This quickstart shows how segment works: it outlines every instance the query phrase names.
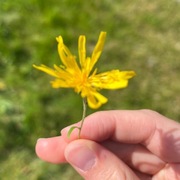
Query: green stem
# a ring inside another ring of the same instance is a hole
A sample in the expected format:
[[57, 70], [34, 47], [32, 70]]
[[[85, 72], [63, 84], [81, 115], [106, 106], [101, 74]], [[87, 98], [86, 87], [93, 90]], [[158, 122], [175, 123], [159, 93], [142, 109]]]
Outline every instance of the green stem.
[[69, 130], [67, 135], [69, 138], [71, 134], [74, 129], [78, 129], [79, 130], [78, 137], [80, 138], [81, 131], [83, 126], [84, 121], [86, 116], [87, 102], [85, 98], [83, 98], [83, 111], [81, 123], [80, 127], [76, 126], [72, 126]]
[[83, 112], [82, 117], [81, 124], [79, 128], [79, 132], [78, 136], [80, 139], [80, 136], [83, 125], [86, 115], [87, 107], [87, 103], [86, 98], [83, 98]]

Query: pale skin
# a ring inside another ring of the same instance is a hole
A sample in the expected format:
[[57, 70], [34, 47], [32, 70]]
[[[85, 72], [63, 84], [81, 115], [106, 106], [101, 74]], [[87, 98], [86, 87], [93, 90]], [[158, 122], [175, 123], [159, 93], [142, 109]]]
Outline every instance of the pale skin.
[[74, 130], [69, 139], [67, 134], [69, 127], [64, 128], [61, 132], [61, 136], [56, 137], [39, 139], [36, 145], [36, 152], [39, 158], [48, 162], [57, 164], [68, 163], [86, 180], [97, 180], [101, 179], [106, 180], [139, 180], [180, 180], [180, 124], [154, 111], [148, 110], [114, 110], [112, 111], [105, 111], [97, 112], [87, 117], [86, 117], [81, 134], [81, 139], [78, 139], [78, 130]]

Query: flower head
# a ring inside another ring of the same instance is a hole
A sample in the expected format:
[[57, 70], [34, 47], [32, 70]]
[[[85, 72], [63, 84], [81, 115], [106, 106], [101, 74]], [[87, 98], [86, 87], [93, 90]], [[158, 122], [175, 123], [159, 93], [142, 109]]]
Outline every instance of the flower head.
[[56, 38], [58, 43], [58, 50], [62, 64], [61, 66], [54, 65], [54, 70], [44, 65], [39, 66], [33, 65], [36, 69], [43, 71], [48, 74], [56, 78], [51, 83], [53, 88], [73, 88], [76, 93], [80, 94], [82, 98], [86, 98], [89, 106], [94, 109], [98, 108], [103, 104], [107, 102], [107, 98], [98, 92], [102, 89], [118, 89], [127, 87], [129, 79], [136, 75], [134, 71], [127, 71], [113, 70], [97, 74], [97, 69], [94, 69], [94, 66], [98, 60], [102, 52], [106, 35], [106, 32], [101, 32], [97, 43], [92, 53], [91, 57], [86, 57], [86, 37], [82, 35], [79, 38], [78, 44], [79, 62], [77, 62], [76, 58], [70, 51], [63, 42], [63, 38], [60, 36]]

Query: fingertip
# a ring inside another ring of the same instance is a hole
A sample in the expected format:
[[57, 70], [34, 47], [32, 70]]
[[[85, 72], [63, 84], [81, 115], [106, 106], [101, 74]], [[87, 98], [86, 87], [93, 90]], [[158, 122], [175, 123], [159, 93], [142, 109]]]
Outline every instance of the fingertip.
[[54, 137], [50, 138], [41, 138], [37, 140], [35, 148], [35, 151], [38, 157], [43, 160], [48, 162], [57, 164], [58, 163], [62, 163], [66, 162], [64, 155], [64, 151], [67, 144], [62, 137]]
[[46, 155], [48, 149], [48, 145], [49, 143], [47, 138], [41, 138], [37, 139], [37, 140], [35, 148], [35, 151], [37, 155], [39, 158], [44, 160], [44, 158]]
[[41, 138], [37, 139], [37, 140], [35, 148], [35, 151], [38, 157], [41, 157], [42, 151], [46, 145], [47, 144], [47, 140], [46, 142], [45, 138]]

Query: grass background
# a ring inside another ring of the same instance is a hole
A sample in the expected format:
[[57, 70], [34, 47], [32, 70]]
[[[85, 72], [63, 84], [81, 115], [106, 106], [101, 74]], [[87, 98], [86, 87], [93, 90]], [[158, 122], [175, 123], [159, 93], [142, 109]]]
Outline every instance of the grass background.
[[[52, 67], [54, 63], [60, 63], [57, 51], [57, 44], [55, 37], [59, 35], [63, 36], [65, 42], [74, 54], [77, 54], [77, 42], [79, 34], [83, 34], [87, 36], [87, 49], [89, 56], [93, 48], [101, 31], [107, 31], [107, 38], [103, 53], [97, 65], [99, 72], [116, 68], [123, 70], [136, 70], [137, 76], [131, 80], [128, 88], [124, 90], [108, 91], [101, 92], [108, 97], [109, 102], [101, 108], [101, 110], [118, 109], [137, 109], [146, 108], [155, 110], [172, 119], [176, 120], [180, 120], [180, 85], [179, 81], [180, 77], [180, 61], [179, 57], [180, 49], [180, 0], [154, 0], [150, 1], [146, 0], [138, 0], [134, 1], [126, 0], [101, 0], [97, 1], [67, 0], [56, 1], [32, 0], [25, 1], [21, 0], [0, 0], [0, 168], [0, 178], [4, 180], [12, 179], [16, 180], [23, 179], [37, 180], [56, 179], [68, 180], [73, 179], [81, 179], [73, 169], [68, 165], [55, 165], [49, 164], [38, 159], [35, 154], [34, 149], [37, 138], [42, 137], [46, 137], [57, 136], [62, 128], [74, 122], [78, 121], [81, 117], [81, 98], [71, 90], [59, 89], [52, 89], [49, 83], [51, 77], [32, 68], [32, 64], [45, 64]], [[89, 113], [94, 112], [90, 110]]]

